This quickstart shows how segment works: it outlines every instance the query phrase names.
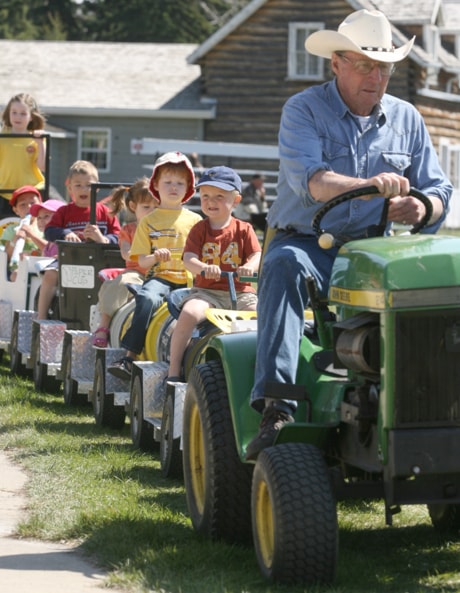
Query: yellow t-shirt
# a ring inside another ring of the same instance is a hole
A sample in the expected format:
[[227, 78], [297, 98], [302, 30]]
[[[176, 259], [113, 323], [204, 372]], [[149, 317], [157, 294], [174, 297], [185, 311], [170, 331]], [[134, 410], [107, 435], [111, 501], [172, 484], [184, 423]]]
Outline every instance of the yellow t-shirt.
[[152, 254], [157, 248], [166, 248], [170, 250], [172, 256], [169, 261], [156, 263], [147, 273], [146, 279], [154, 277], [178, 284], [187, 284], [187, 275], [182, 259], [183, 250], [187, 236], [190, 230], [202, 217], [198, 214], [185, 208], [174, 210], [158, 207], [149, 214], [143, 217], [139, 223], [135, 233], [130, 252], [130, 259], [137, 261], [139, 256]]
[[[44, 187], [44, 176], [37, 164], [38, 149], [36, 141], [32, 138], [20, 137], [9, 137], [3, 138], [0, 133], [0, 195], [2, 195], [1, 189], [11, 189], [13, 190], [25, 185], [32, 185], [40, 189]], [[11, 194], [7, 195], [3, 194], [6, 197], [11, 198]]]

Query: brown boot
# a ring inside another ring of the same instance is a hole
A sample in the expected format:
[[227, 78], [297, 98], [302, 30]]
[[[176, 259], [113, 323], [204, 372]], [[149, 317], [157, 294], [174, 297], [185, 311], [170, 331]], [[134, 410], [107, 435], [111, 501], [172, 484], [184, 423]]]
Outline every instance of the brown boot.
[[263, 416], [259, 427], [259, 431], [255, 438], [248, 444], [246, 451], [246, 460], [255, 460], [261, 451], [266, 448], [273, 445], [277, 435], [281, 428], [287, 423], [294, 422], [293, 416], [286, 411], [286, 404], [278, 404], [275, 402], [271, 402], [264, 408]]

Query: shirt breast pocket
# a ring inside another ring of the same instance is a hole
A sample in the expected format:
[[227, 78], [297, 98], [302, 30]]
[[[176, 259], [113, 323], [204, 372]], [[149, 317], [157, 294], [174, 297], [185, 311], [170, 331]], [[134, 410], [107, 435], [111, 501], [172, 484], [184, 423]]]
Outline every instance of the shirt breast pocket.
[[410, 167], [411, 163], [411, 155], [406, 153], [388, 152], [382, 152], [382, 157], [386, 167], [386, 172], [395, 172], [401, 175], [403, 175], [408, 168]]

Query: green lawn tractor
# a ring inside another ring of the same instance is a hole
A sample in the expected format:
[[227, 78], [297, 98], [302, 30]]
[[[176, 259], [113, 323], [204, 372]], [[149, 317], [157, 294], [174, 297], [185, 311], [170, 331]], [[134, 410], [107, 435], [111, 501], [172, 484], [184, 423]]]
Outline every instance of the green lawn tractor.
[[[341, 247], [334, 263], [327, 304], [316, 298], [314, 282], [308, 287], [315, 323], [311, 323], [307, 314], [293, 394], [299, 403], [294, 422], [283, 427], [274, 446], [263, 450], [255, 464], [245, 461], [246, 446], [256, 434], [261, 416], [250, 408], [249, 399], [253, 383], [257, 333], [253, 331], [215, 336], [208, 342], [204, 361], [191, 370], [184, 404], [183, 441], [184, 478], [189, 511], [194, 529], [206, 537], [236, 542], [253, 541], [260, 569], [266, 578], [281, 583], [329, 583], [335, 580], [338, 552], [337, 502], [349, 499], [382, 499], [387, 525], [403, 505], [427, 504], [432, 523], [439, 530], [460, 529], [460, 239], [452, 236], [417, 234], [431, 216], [430, 201], [416, 190], [410, 192], [426, 205], [427, 216], [407, 234], [350, 241]], [[312, 226], [320, 234], [322, 217], [337, 204], [364, 194], [355, 192], [337, 197], [320, 210]], [[279, 397], [286, 396], [286, 386], [280, 385]]]

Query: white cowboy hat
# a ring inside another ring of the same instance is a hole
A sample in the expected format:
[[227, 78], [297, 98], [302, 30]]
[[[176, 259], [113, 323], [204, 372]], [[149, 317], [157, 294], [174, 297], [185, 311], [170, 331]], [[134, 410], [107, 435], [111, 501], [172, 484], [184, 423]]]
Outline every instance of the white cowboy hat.
[[392, 41], [391, 27], [390, 23], [383, 13], [377, 10], [371, 11], [364, 9], [352, 13], [338, 26], [338, 31], [326, 30], [321, 30], [312, 34], [306, 39], [305, 48], [311, 54], [330, 59], [333, 52], [342, 51], [350, 51], [358, 53], [376, 61], [393, 63], [403, 60], [409, 53], [413, 45], [416, 36], [399, 48], [394, 47]]

